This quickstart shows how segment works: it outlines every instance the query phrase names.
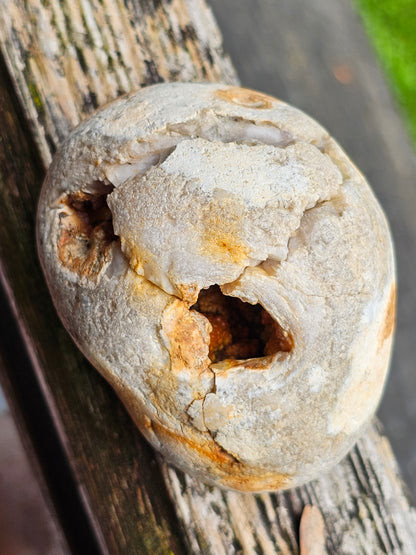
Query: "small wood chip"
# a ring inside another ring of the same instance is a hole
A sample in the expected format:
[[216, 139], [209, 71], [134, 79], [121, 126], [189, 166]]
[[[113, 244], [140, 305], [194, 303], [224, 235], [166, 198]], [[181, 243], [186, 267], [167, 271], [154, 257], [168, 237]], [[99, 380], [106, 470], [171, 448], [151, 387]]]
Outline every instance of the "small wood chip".
[[316, 506], [306, 505], [302, 513], [300, 524], [300, 555], [323, 555], [327, 553], [325, 545], [325, 531], [324, 520], [321, 512]]

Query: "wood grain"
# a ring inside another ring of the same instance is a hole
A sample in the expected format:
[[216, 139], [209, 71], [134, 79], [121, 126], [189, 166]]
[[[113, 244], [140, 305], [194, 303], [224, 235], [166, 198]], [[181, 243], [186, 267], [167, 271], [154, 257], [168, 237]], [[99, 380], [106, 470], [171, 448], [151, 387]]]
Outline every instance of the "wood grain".
[[2, 0], [0, 22], [2, 51], [14, 81], [44, 163], [48, 166], [57, 145], [79, 121], [100, 106], [122, 94], [142, 86], [167, 80], [236, 82], [235, 73], [228, 59], [222, 56], [221, 40], [210, 11], [202, 0], [146, 0], [142, 1], [102, 0], [45, 0], [16, 1], [12, 3]]
[[[75, 124], [96, 107], [134, 88], [163, 80], [218, 80], [237, 84], [235, 72], [222, 51], [221, 40], [210, 11], [201, 0], [125, 0], [78, 0], [74, 2], [41, 0], [0, 1], [0, 45], [15, 95], [5, 99], [0, 112], [0, 127], [2, 131], [0, 252], [9, 296], [24, 345], [69, 464], [102, 553], [297, 553], [299, 549], [299, 521], [305, 505], [318, 506], [324, 518], [326, 547], [332, 553], [410, 553], [416, 549], [416, 517], [405, 496], [393, 456], [383, 435], [374, 427], [335, 471], [310, 485], [286, 493], [253, 495], [225, 492], [201, 484], [156, 460], [153, 451], [146, 445], [109, 387], [78, 353], [58, 321], [41, 275], [34, 247], [34, 224], [36, 201], [44, 171], [57, 145]], [[7, 373], [13, 383], [13, 369], [9, 361]]]

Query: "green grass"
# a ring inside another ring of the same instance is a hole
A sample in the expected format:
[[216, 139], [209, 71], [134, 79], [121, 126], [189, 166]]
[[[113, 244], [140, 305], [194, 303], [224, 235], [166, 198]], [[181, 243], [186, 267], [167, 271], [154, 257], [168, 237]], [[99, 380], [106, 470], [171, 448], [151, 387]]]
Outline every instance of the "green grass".
[[363, 21], [365, 29], [390, 80], [399, 103], [402, 107], [415, 145], [416, 145], [416, 0], [354, 0], [356, 8]]

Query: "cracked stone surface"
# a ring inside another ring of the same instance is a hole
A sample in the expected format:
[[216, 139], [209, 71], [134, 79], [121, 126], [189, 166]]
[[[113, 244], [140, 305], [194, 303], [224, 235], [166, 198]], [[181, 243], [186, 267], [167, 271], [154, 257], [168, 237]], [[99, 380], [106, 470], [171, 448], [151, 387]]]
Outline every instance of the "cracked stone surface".
[[169, 84], [150, 87], [104, 108], [78, 127], [63, 145], [50, 168], [41, 196], [38, 223], [38, 241], [41, 260], [57, 310], [78, 346], [116, 390], [146, 438], [174, 464], [208, 482], [235, 489], [257, 491], [293, 487], [313, 478], [340, 460], [352, 446], [377, 408], [387, 372], [394, 324], [395, 281], [392, 245], [386, 219], [363, 177], [322, 127], [298, 110], [261, 93], [222, 85]]

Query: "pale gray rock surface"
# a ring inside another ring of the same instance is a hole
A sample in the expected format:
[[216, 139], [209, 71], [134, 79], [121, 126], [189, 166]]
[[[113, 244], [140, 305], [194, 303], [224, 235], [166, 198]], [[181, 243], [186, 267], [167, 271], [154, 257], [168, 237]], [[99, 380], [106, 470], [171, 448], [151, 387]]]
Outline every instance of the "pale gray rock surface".
[[107, 106], [73, 132], [55, 157], [45, 182], [39, 207], [38, 236], [40, 256], [58, 312], [79, 347], [115, 388], [147, 439], [174, 464], [206, 481], [231, 488], [254, 491], [284, 488], [305, 483], [338, 462], [357, 440], [377, 408], [387, 373], [394, 324], [395, 282], [392, 243], [385, 218], [366, 181], [324, 129], [300, 111], [261, 93], [220, 85], [171, 84], [151, 87]]

